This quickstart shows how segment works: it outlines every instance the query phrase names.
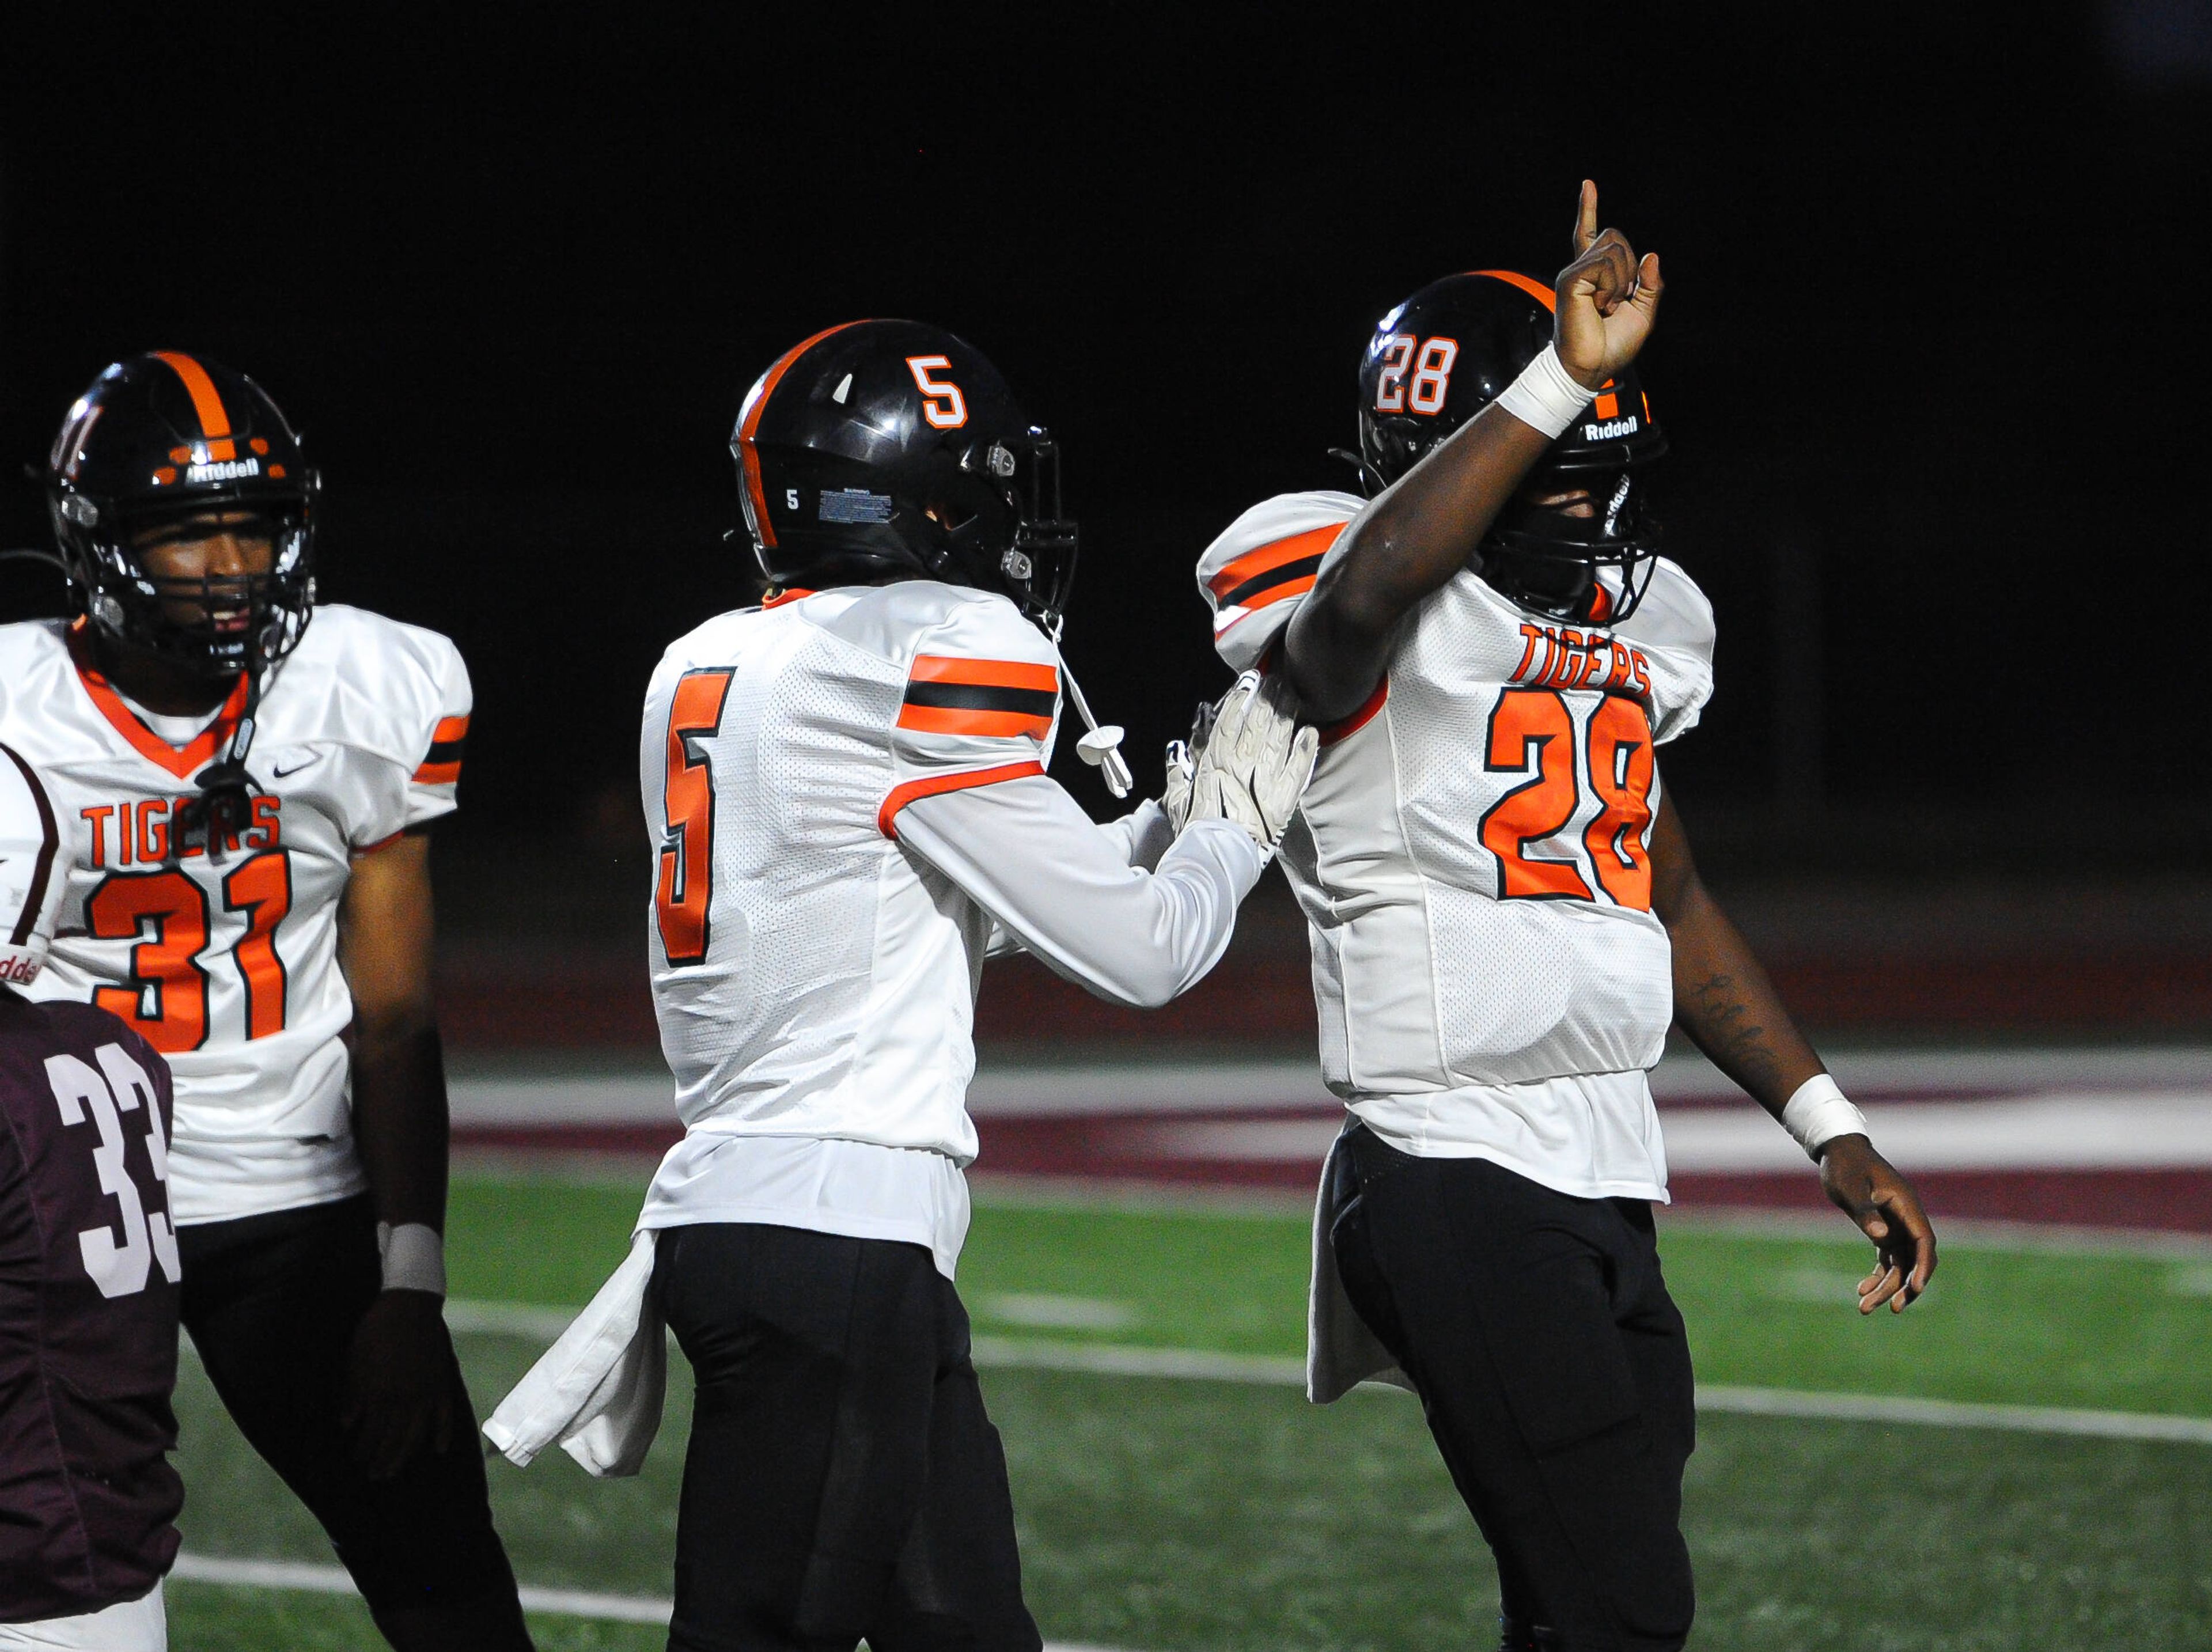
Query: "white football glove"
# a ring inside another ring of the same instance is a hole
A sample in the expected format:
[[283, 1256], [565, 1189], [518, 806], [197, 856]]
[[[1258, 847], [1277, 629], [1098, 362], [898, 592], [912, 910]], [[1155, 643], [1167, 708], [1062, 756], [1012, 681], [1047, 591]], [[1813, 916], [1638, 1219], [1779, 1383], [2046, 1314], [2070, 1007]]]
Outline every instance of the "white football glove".
[[1201, 701], [1196, 711], [1188, 740], [1171, 741], [1166, 748], [1165, 780], [1161, 801], [1174, 833], [1180, 834], [1189, 816], [1190, 801], [1199, 760], [1212, 730], [1218, 708], [1212, 701]]
[[1290, 690], [1282, 678], [1246, 672], [1223, 699], [1202, 751], [1196, 757], [1188, 810], [1188, 819], [1225, 818], [1244, 828], [1263, 851], [1272, 855], [1289, 824], [1316, 762], [1319, 736], [1314, 727], [1299, 726]]

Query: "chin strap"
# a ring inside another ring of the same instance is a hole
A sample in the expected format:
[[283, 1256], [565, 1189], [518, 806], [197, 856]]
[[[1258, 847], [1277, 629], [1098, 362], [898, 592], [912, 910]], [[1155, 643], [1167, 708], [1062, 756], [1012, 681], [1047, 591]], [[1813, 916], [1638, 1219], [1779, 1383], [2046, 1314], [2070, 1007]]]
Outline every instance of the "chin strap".
[[262, 672], [249, 671], [246, 700], [222, 756], [200, 774], [199, 796], [181, 801], [170, 818], [166, 864], [173, 865], [195, 842], [204, 848], [211, 864], [221, 865], [226, 858], [225, 840], [235, 841], [251, 824], [252, 796], [258, 786], [245, 766], [257, 729], [258, 706], [262, 696]]
[[1119, 749], [1125, 732], [1120, 726], [1100, 726], [1060, 648], [1060, 634], [1064, 616], [1054, 616], [1053, 624], [1043, 628], [1059, 660], [1061, 677], [1073, 705], [1088, 731], [1078, 740], [1078, 754], [1085, 764], [1100, 769], [1108, 791], [1117, 799], [1127, 798], [1133, 789], [1133, 776]]
[[1328, 456], [1350, 465], [1354, 469], [1364, 496], [1371, 500], [1385, 491], [1389, 484], [1371, 464], [1359, 453], [1343, 448], [1327, 449]]

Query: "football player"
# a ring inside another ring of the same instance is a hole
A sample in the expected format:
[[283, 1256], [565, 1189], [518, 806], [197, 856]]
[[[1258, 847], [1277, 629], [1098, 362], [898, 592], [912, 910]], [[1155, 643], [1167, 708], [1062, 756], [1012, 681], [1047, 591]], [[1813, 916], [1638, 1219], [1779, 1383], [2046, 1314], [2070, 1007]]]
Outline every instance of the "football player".
[[1692, 1576], [1677, 1516], [1694, 1414], [1683, 1325], [1662, 1280], [1650, 1202], [1667, 1199], [1663, 1140], [1646, 1081], [1671, 1019], [1819, 1161], [1823, 1184], [1877, 1248], [1858, 1305], [1900, 1310], [1926, 1287], [1936, 1248], [1921, 1206], [1791, 1021], [1747, 947], [1700, 881], [1654, 751], [1694, 725], [1711, 686], [1712, 613], [1686, 573], [1659, 555], [1648, 473], [1666, 446], [1632, 364], [1652, 327], [1661, 289], [1658, 260], [1597, 226], [1595, 186], [1583, 185], [1573, 263], [1552, 283], [1498, 270], [1444, 277], [1385, 315], [1361, 366], [1359, 466], [1370, 498], [1327, 491], [1279, 496], [1248, 511], [1206, 551], [1197, 572], [1225, 661], [1284, 677], [1322, 729], [1321, 756], [1282, 857], [1309, 923], [1325, 1080], [1352, 1115], [1327, 1163], [1316, 1217], [1309, 1392], [1322, 1403], [1388, 1367], [1420, 1394], [1439, 1449], [1498, 1562], [1506, 1648], [1680, 1648], [1692, 1622]]
[[74, 1001], [35, 1002], [23, 995], [45, 966], [64, 889], [61, 822], [45, 782], [17, 751], [0, 744], [0, 1651], [160, 1652], [167, 1644], [161, 1582], [177, 1552], [181, 1484], [168, 1460], [177, 1432], [170, 1400], [176, 1371], [179, 1260], [166, 1186], [172, 1104], [170, 1073], [161, 1055], [109, 1011]]
[[1173, 836], [1157, 803], [1101, 829], [1046, 774], [1067, 677], [1055, 643], [1076, 557], [1076, 527], [1060, 513], [1056, 446], [1024, 417], [992, 363], [952, 334], [908, 321], [865, 320], [817, 333], [779, 358], [746, 394], [732, 444], [765, 602], [709, 621], [669, 648], [647, 690], [641, 762], [645, 810], [659, 858], [648, 948], [662, 1040], [688, 1133], [654, 1176], [629, 1264], [486, 1426], [517, 1461], [555, 1437], [602, 1472], [633, 1472], [659, 1413], [660, 1315], [675, 1332], [698, 1382], [677, 1539], [673, 1649], [953, 1648], [1035, 1652], [1040, 1637], [1023, 1600], [1005, 1458], [981, 1400], [953, 1272], [968, 1226], [973, 1005], [986, 952], [999, 936], [1112, 1001], [1155, 1006], [1195, 983], [1218, 958], [1311, 766], [1315, 739], [1250, 679], [1233, 689], [1188, 788], [1187, 827]]
[[447, 1115], [429, 979], [432, 919], [426, 828], [453, 808], [471, 699], [465, 665], [446, 638], [353, 608], [314, 603], [318, 483], [281, 411], [252, 380], [195, 355], [163, 350], [112, 365], [70, 409], [52, 452], [46, 483], [76, 617], [0, 626], [0, 732], [46, 774], [64, 835], [61, 930], [33, 995], [100, 1005], [170, 1060], [177, 1093], [169, 1187], [185, 1279], [180, 1311], [210, 1377], [246, 1436], [320, 1520], [387, 1639], [402, 1649], [526, 1647], [513, 1575], [491, 1523], [467, 1397], [441, 1317]]

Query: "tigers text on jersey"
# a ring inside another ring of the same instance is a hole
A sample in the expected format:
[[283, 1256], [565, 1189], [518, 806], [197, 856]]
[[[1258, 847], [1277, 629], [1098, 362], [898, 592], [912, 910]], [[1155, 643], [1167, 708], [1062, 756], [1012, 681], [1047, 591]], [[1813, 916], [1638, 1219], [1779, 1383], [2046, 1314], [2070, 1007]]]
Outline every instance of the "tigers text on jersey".
[[355, 857], [452, 810], [471, 701], [460, 655], [445, 637], [348, 606], [325, 605], [265, 686], [247, 766], [256, 783], [249, 825], [216, 856], [197, 842], [170, 860], [169, 818], [228, 739], [244, 688], [182, 747], [164, 739], [91, 664], [82, 629], [50, 620], [0, 626], [0, 734], [46, 775], [64, 837], [70, 885], [49, 961], [30, 995], [94, 1002], [114, 1013], [169, 1060], [177, 1088], [171, 1198], [180, 1224], [221, 1220], [338, 1200], [366, 1187], [350, 1136], [349, 1057], [343, 1039], [353, 1003], [337, 963], [337, 913]]
[[[1657, 1060], [1672, 1014], [1670, 941], [1650, 907], [1650, 831], [1659, 799], [1655, 747], [1692, 727], [1711, 690], [1711, 613], [1704, 596], [1676, 565], [1662, 561], [1641, 604], [1620, 627], [1570, 626], [1530, 615], [1468, 571], [1429, 598], [1400, 632], [1383, 681], [1357, 714], [1324, 733], [1321, 755], [1281, 859], [1309, 921], [1325, 1081], [1388, 1141], [1413, 1153], [1480, 1156], [1577, 1195], [1664, 1197], [1664, 1156], [1643, 1072]], [[1224, 660], [1241, 670], [1261, 661], [1312, 586], [1322, 558], [1364, 501], [1328, 491], [1279, 496], [1248, 511], [1207, 550], [1198, 569]]]
[[182, 1485], [168, 1458], [177, 1435], [171, 1400], [177, 1365], [179, 1262], [165, 1184], [172, 1105], [170, 1078], [161, 1058], [113, 1017], [82, 1004], [40, 1004], [0, 989], [0, 1623], [76, 1616], [143, 1596], [160, 1582], [176, 1552]]

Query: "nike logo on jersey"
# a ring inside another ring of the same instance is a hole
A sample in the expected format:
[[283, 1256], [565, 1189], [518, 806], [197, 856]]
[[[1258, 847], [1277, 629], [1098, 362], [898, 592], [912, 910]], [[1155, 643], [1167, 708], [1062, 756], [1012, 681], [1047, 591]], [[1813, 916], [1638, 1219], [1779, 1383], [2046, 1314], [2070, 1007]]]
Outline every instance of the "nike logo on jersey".
[[1510, 681], [1561, 688], [1594, 688], [1608, 691], [1625, 690], [1647, 701], [1650, 695], [1649, 659], [1643, 651], [1596, 632], [1586, 633], [1574, 629], [1524, 623], [1518, 629], [1524, 640], [1524, 652]]
[[296, 773], [319, 761], [316, 755], [312, 754], [295, 762], [274, 767], [271, 771], [271, 779], [282, 779]]

